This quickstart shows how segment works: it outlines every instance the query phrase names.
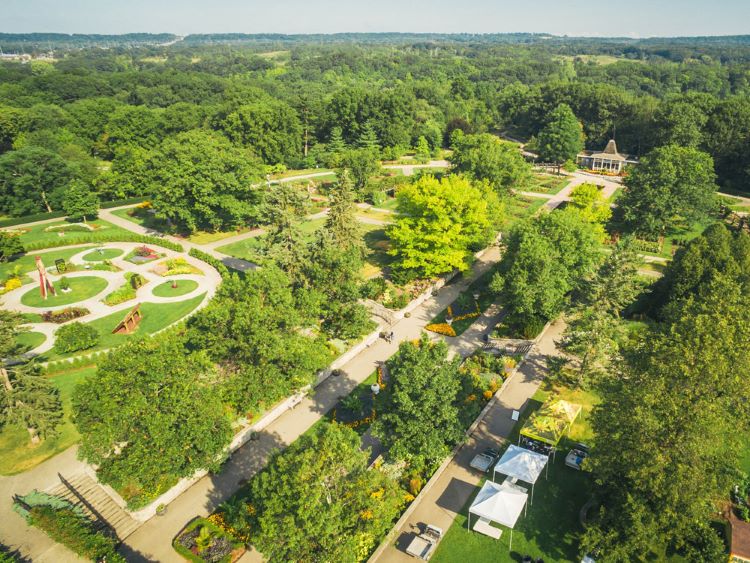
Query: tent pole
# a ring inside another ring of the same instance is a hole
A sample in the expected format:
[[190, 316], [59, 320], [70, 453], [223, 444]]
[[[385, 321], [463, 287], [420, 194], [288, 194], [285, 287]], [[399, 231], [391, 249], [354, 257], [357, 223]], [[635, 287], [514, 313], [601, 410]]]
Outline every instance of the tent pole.
[[533, 506], [534, 489], [534, 483], [532, 483], [532, 488], [531, 503]]
[[511, 528], [510, 531], [510, 538], [509, 553], [512, 549], [512, 542], [513, 532], [513, 528]]
[[470, 511], [468, 514], [467, 525], [467, 530], [470, 530], [470, 513], [471, 515]]

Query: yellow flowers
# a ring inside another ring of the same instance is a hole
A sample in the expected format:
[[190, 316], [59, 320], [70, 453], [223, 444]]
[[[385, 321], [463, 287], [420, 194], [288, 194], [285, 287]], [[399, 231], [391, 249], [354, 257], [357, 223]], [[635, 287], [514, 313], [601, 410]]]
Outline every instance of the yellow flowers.
[[[347, 423], [344, 423], [344, 426], [354, 429], [364, 424], [370, 424], [375, 420], [376, 416], [376, 412], [374, 408], [373, 408], [370, 416], [359, 420]], [[335, 412], [334, 415], [335, 417]]]
[[382, 366], [378, 366], [377, 369], [377, 381], [378, 385], [381, 390], [385, 389], [386, 385], [383, 381], [383, 371]]
[[475, 394], [471, 394], [466, 398], [465, 402], [468, 403], [473, 402], [477, 400], [477, 396]]
[[373, 517], [373, 511], [370, 509], [366, 509], [360, 513], [360, 517], [364, 520], [371, 520]]
[[472, 312], [474, 313], [470, 313], [456, 317], [453, 320], [454, 322], [469, 319], [476, 318], [480, 316], [480, 312]]
[[432, 332], [452, 337], [457, 336], [452, 326], [446, 323], [440, 323], [438, 324], [431, 324], [426, 326], [425, 329]]
[[378, 499], [382, 498], [385, 492], [384, 487], [383, 489], [382, 487], [377, 490], [371, 493], [370, 497], [374, 499]]
[[409, 493], [405, 493], [403, 497], [404, 501], [408, 503], [413, 501], [415, 498], [415, 496]]
[[16, 277], [12, 277], [6, 281], [2, 290], [3, 293], [19, 288], [23, 285], [20, 279]]
[[488, 389], [483, 392], [483, 398], [488, 401], [492, 398], [493, 394], [493, 392], [492, 391]]
[[144, 201], [134, 206], [138, 209], [149, 209], [152, 207], [152, 203], [149, 201]]

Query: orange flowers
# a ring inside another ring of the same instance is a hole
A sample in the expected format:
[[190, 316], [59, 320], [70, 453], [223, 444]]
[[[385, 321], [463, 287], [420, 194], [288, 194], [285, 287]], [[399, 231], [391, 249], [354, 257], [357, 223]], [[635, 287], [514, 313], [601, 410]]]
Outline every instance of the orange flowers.
[[426, 326], [425, 329], [432, 332], [452, 337], [456, 337], [456, 333], [452, 326], [446, 323], [441, 323], [437, 324], [431, 324]]

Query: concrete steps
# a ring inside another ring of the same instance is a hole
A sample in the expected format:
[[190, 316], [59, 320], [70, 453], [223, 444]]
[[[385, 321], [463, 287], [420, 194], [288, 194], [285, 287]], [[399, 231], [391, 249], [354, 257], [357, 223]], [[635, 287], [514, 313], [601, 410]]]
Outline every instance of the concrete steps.
[[70, 477], [60, 476], [60, 483], [45, 492], [63, 498], [74, 504], [81, 507], [103, 528], [108, 527], [112, 529], [120, 540], [124, 540], [138, 528], [140, 523], [135, 520], [123, 509], [91, 478], [83, 473]]

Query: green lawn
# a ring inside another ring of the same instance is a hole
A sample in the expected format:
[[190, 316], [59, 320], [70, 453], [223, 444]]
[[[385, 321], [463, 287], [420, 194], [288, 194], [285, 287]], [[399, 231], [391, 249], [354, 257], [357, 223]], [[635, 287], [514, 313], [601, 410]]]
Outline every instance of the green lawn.
[[[5, 278], [17, 271], [22, 274], [35, 271], [35, 255], [29, 254], [25, 254], [19, 258], [8, 262], [4, 262], [0, 263], [0, 278]], [[69, 261], [71, 257], [91, 247], [90, 245], [76, 248], [56, 249], [39, 254], [45, 267], [54, 266], [55, 259], [63, 259]], [[26, 283], [31, 280], [25, 279]]]
[[365, 263], [362, 274], [367, 279], [378, 275], [393, 262], [395, 258], [387, 253], [390, 248], [390, 242], [386, 234], [385, 228], [379, 226], [362, 224], [364, 235], [365, 245], [369, 252], [365, 259]]
[[582, 530], [579, 520], [579, 510], [589, 499], [591, 488], [591, 477], [589, 473], [576, 471], [565, 466], [564, 459], [570, 444], [578, 441], [591, 442], [592, 434], [588, 419], [592, 407], [598, 400], [594, 394], [558, 387], [548, 387], [537, 392], [529, 402], [510, 438], [509, 443], [516, 443], [519, 429], [534, 410], [538, 409], [546, 398], [553, 393], [562, 398], [581, 405], [584, 409], [572, 427], [569, 435], [564, 438], [555, 460], [550, 466], [548, 480], [541, 476], [535, 485], [533, 505], [529, 506], [527, 514], [520, 517], [513, 532], [513, 550], [509, 550], [510, 532], [504, 527], [502, 537], [497, 540], [467, 529], [467, 513], [474, 496], [458, 515], [432, 559], [433, 562], [444, 562], [465, 561], [478, 562], [519, 561], [524, 554], [543, 558], [545, 562], [568, 561], [577, 561], [580, 535]]
[[386, 209], [394, 212], [397, 210], [398, 200], [394, 197], [388, 197], [384, 202], [374, 207], [382, 209]]
[[71, 406], [71, 398], [74, 387], [88, 377], [94, 374], [96, 368], [90, 367], [54, 376], [50, 379], [59, 390], [64, 410], [64, 421], [60, 428], [57, 436], [43, 441], [35, 446], [29, 442], [27, 431], [22, 427], [4, 426], [0, 432], [0, 475], [12, 475], [26, 471], [73, 445], [78, 442], [79, 436], [75, 427], [70, 420]]
[[558, 193], [570, 183], [570, 178], [566, 176], [562, 175], [561, 176], [548, 174], [536, 173], [534, 175], [533, 181], [525, 191], [554, 195]]
[[165, 221], [156, 219], [152, 214], [145, 211], [134, 213], [136, 210], [135, 206], [112, 211], [113, 214], [119, 217], [130, 221], [138, 225], [161, 232], [166, 232], [167, 225]]
[[657, 256], [670, 259], [673, 257], [673, 253], [682, 245], [699, 236], [707, 227], [715, 222], [715, 219], [709, 219], [705, 221], [695, 223], [689, 227], [672, 232], [665, 237], [664, 243], [661, 252], [657, 254], [646, 252], [641, 252], [644, 254]]
[[84, 276], [82, 277], [73, 277], [67, 278], [71, 291], [67, 292], [63, 292], [60, 287], [61, 283], [60, 280], [53, 281], [53, 285], [56, 291], [56, 295], [49, 295], [46, 300], [42, 298], [39, 287], [28, 290], [21, 298], [21, 303], [27, 306], [42, 308], [48, 308], [76, 303], [94, 296], [103, 291], [107, 286], [107, 281], [103, 278], [95, 276]]
[[112, 248], [104, 248], [100, 250], [95, 250], [87, 254], [82, 257], [84, 261], [99, 262], [112, 259], [122, 255], [124, 251], [120, 249]]
[[395, 217], [393, 213], [389, 213], [380, 211], [375, 211], [371, 209], [358, 209], [356, 215], [361, 218], [372, 219], [385, 222], [393, 222]]
[[327, 219], [324, 217], [317, 219], [305, 219], [301, 221], [298, 225], [299, 229], [303, 234], [306, 241], [312, 240], [315, 232], [324, 225]]
[[192, 243], [199, 244], [207, 244], [219, 241], [240, 234], [247, 232], [252, 229], [248, 228], [224, 232], [216, 231], [218, 232], [213, 232], [199, 231], [189, 236], [186, 240]]
[[26, 332], [21, 332], [16, 335], [16, 341], [20, 344], [27, 350], [31, 350], [39, 346], [46, 340], [46, 336], [42, 333], [33, 331]]
[[284, 179], [287, 178], [297, 176], [326, 172], [329, 173], [335, 177], [334, 171], [324, 168], [308, 168], [306, 169], [288, 170], [282, 173], [272, 175], [272, 180]]
[[15, 227], [11, 228], [22, 230], [21, 241], [25, 246], [32, 244], [35, 245], [46, 245], [49, 243], [59, 244], [60, 240], [71, 239], [71, 244], [75, 244], [76, 237], [87, 237], [100, 235], [104, 237], [110, 236], [114, 233], [126, 233], [127, 231], [117, 226], [99, 219], [87, 223], [96, 229], [92, 231], [84, 231], [66, 232], [62, 237], [59, 231], [47, 231], [51, 227], [69, 225], [68, 221], [62, 220], [29, 227]]
[[[191, 280], [175, 280], [175, 282], [170, 281], [161, 284], [154, 288], [153, 293], [155, 296], [162, 297], [173, 297], [187, 294], [193, 291], [198, 287], [198, 282]], [[178, 284], [176, 288], [171, 287], [174, 282]]]
[[137, 329], [132, 334], [111, 334], [118, 324], [125, 316], [129, 309], [117, 312], [102, 318], [87, 323], [98, 331], [100, 335], [100, 341], [96, 346], [84, 351], [61, 355], [51, 350], [41, 356], [41, 361], [53, 361], [116, 347], [135, 337], [152, 334], [179, 320], [195, 309], [205, 297], [205, 293], [190, 299], [173, 303], [156, 304], [152, 303], [143, 303], [140, 308], [143, 318]]
[[531, 216], [535, 213], [545, 204], [547, 200], [542, 198], [536, 198], [517, 195], [508, 201], [505, 208], [505, 218], [502, 227], [502, 231], [508, 231], [517, 223]]
[[216, 248], [217, 251], [230, 256], [261, 264], [266, 258], [258, 252], [263, 248], [265, 234], [257, 237], [249, 238]]

